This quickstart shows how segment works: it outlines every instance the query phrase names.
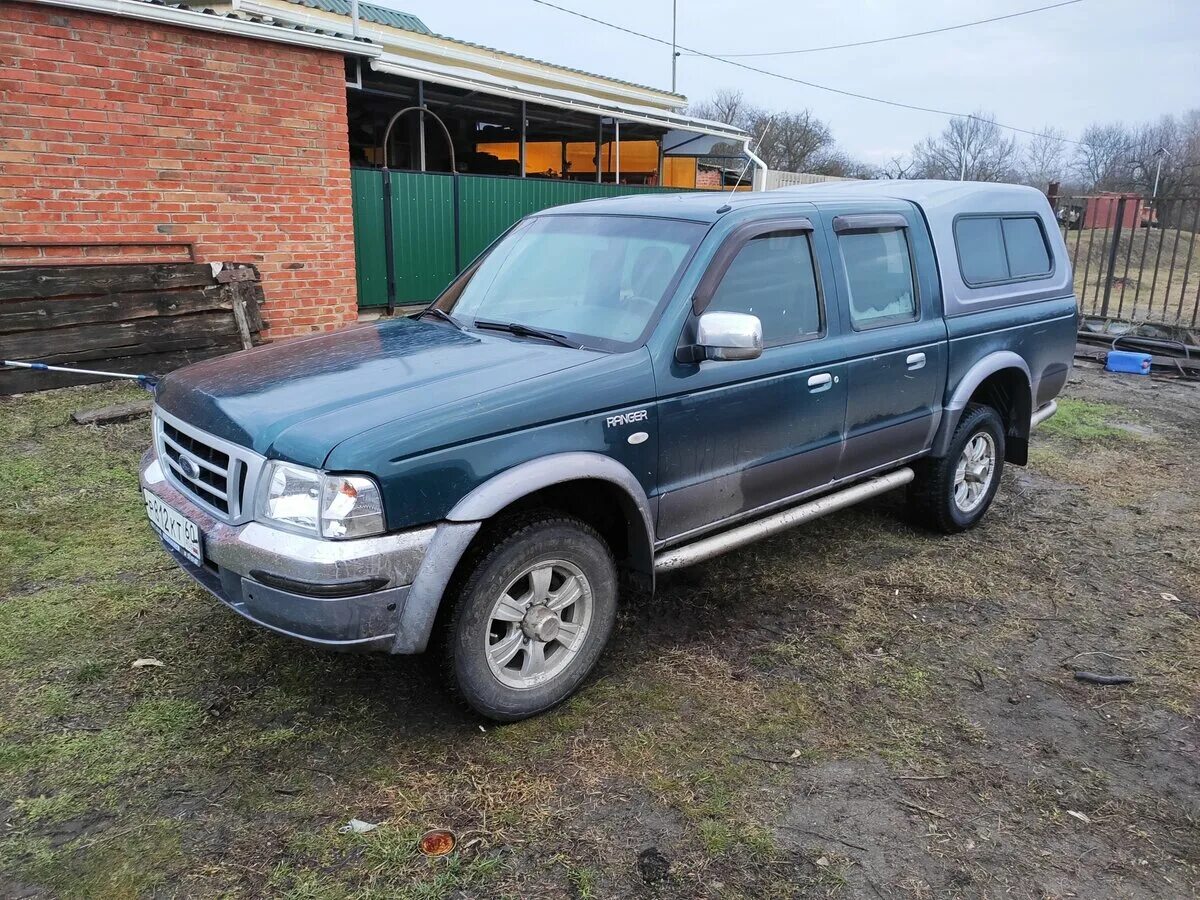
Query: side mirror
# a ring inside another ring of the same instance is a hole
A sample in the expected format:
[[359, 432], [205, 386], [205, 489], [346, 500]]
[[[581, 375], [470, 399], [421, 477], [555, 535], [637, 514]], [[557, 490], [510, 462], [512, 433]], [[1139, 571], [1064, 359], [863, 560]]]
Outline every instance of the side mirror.
[[683, 362], [698, 362], [704, 360], [750, 360], [761, 356], [763, 348], [762, 326], [758, 317], [750, 314], [731, 312], [716, 311], [703, 313], [698, 319], [696, 340], [694, 346], [681, 348], [678, 358]]

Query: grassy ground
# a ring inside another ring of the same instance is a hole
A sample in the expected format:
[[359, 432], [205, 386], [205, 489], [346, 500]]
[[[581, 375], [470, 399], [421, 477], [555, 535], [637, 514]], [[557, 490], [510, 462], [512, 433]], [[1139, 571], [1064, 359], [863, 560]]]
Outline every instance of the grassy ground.
[[[345, 897], [1195, 897], [1200, 879], [1200, 773], [1196, 767], [1200, 697], [1200, 462], [1195, 451], [1200, 392], [1194, 387], [1079, 371], [1057, 416], [1035, 438], [1030, 468], [1008, 470], [996, 505], [981, 529], [951, 539], [908, 527], [893, 496], [666, 579], [656, 600], [627, 608], [598, 676], [564, 708], [532, 721], [495, 728], [450, 705], [421, 661], [331, 654], [292, 644], [241, 622], [174, 570], [145, 525], [134, 474], [147, 422], [89, 429], [69, 424], [69, 412], [117, 401], [124, 389], [86, 388], [0, 401], [0, 897]], [[461, 849], [450, 858], [429, 862], [414, 852], [417, 834], [434, 825], [456, 829]], [[1075, 681], [1074, 669], [1135, 674], [1135, 685], [1108, 688]], [[353, 816], [381, 824], [367, 835], [340, 835], [336, 828]]]

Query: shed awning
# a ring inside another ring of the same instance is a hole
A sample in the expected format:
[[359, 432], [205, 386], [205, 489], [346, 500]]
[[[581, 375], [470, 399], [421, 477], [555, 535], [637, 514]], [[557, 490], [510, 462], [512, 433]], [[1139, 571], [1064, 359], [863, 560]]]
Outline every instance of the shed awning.
[[418, 62], [409, 58], [385, 51], [381, 56], [369, 62], [373, 70], [397, 76], [495, 95], [561, 109], [661, 127], [667, 130], [669, 142], [664, 142], [664, 152], [682, 156], [704, 156], [717, 143], [733, 144], [743, 153], [750, 136], [739, 129], [717, 122], [653, 107], [608, 101], [581, 93], [549, 90], [518, 81], [494, 77], [489, 74], [423, 61]]

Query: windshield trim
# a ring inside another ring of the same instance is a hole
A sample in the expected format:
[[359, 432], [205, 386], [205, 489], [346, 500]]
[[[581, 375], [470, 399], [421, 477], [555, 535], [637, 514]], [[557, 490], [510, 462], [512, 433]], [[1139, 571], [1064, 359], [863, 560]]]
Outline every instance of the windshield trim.
[[[679, 286], [716, 222], [701, 221], [687, 217], [602, 213], [581, 210], [573, 212], [555, 212], [545, 211], [529, 215], [515, 222], [494, 239], [442, 292], [429, 306], [435, 306], [447, 313], [482, 263], [499, 243], [520, 227], [536, 220], [564, 217], [596, 217], [681, 222], [702, 226], [702, 230], [682, 260], [642, 331], [637, 337], [629, 341], [622, 341], [560, 329], [554, 331], [587, 350], [614, 353], [628, 352], [643, 347], [652, 335]], [[474, 324], [474, 319], [458, 321], [470, 332], [479, 333]], [[490, 334], [502, 333], [489, 329], [483, 330]]]

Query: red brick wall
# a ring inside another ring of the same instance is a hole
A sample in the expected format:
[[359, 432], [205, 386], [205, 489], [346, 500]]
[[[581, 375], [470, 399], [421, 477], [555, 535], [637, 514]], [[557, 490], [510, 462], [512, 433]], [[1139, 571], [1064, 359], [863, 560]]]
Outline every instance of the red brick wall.
[[[0, 262], [55, 255], [110, 258], [131, 254], [154, 257], [180, 253], [170, 242], [192, 242], [198, 260], [250, 262], [260, 267], [267, 300], [263, 313], [272, 339], [337, 328], [357, 316], [343, 61], [339, 54], [20, 2], [0, 4], [0, 242], [26, 245], [18, 248], [0, 246]], [[39, 246], [39, 242], [66, 240], [90, 244], [113, 240], [119, 245], [80, 247]]]

